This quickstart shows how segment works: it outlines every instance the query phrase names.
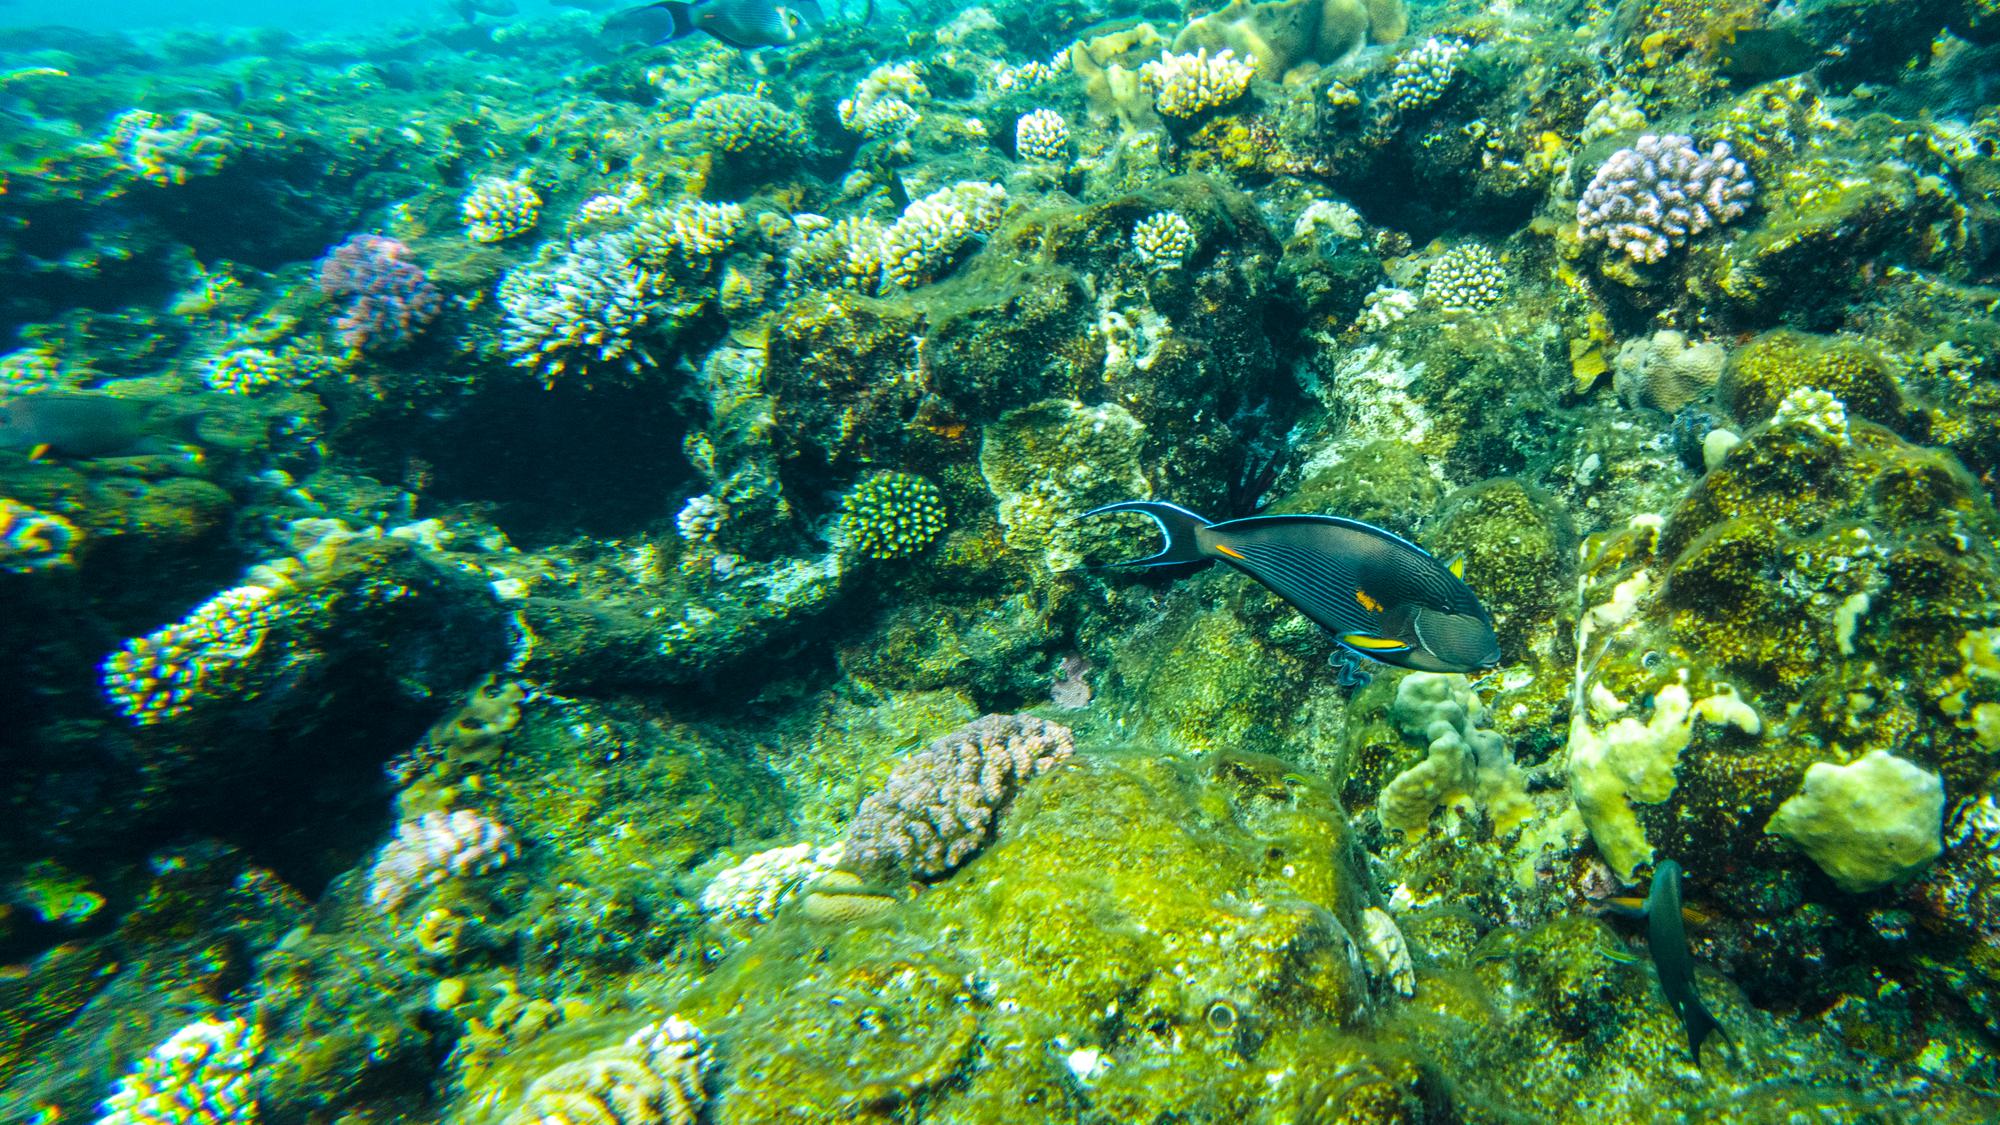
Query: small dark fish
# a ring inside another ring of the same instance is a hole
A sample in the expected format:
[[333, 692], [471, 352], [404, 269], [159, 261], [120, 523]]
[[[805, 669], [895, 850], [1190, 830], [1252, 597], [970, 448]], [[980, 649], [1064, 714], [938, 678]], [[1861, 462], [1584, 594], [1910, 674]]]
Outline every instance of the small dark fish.
[[824, 23], [824, 14], [818, 0], [665, 0], [623, 11], [606, 19], [605, 34], [636, 38], [656, 46], [682, 39], [702, 31], [730, 46], [747, 50], [790, 45], [816, 32]]
[[125, 456], [162, 451], [174, 441], [196, 441], [197, 414], [175, 414], [165, 410], [161, 401], [78, 392], [59, 392], [22, 396], [0, 404], [0, 448], [27, 450], [34, 456], [47, 453], [76, 458]]
[[1812, 42], [1788, 27], [1738, 29], [1720, 41], [1715, 50], [1718, 71], [1730, 77], [1748, 83], [1756, 83], [1787, 76], [1809, 69], [1821, 56], [1821, 52]]
[[1331, 634], [1347, 653], [1402, 667], [1433, 672], [1469, 672], [1494, 667], [1502, 659], [1490, 616], [1457, 572], [1416, 545], [1382, 529], [1353, 520], [1321, 515], [1258, 516], [1213, 524], [1184, 508], [1165, 502], [1129, 501], [1093, 509], [1085, 517], [1126, 511], [1148, 515], [1158, 523], [1167, 541], [1160, 553], [1124, 565], [1152, 567], [1221, 559], [1265, 585]]
[[1685, 1029], [1691, 1054], [1699, 1067], [1703, 1042], [1711, 1032], [1718, 1032], [1734, 1048], [1734, 1042], [1701, 1000], [1695, 984], [1695, 964], [1686, 933], [1681, 893], [1682, 868], [1671, 858], [1657, 864], [1645, 904], [1637, 909], [1620, 905], [1612, 908], [1622, 915], [1645, 917], [1649, 949], [1665, 997]]

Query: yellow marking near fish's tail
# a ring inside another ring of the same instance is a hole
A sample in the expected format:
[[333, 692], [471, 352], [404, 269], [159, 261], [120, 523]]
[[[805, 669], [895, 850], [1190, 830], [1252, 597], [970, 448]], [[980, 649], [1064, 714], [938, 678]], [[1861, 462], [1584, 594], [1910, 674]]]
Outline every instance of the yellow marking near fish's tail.
[[1340, 635], [1340, 640], [1356, 648], [1373, 651], [1381, 651], [1405, 649], [1409, 647], [1405, 642], [1364, 633], [1349, 633]]
[[1229, 547], [1218, 543], [1214, 546], [1217, 551], [1232, 558], [1240, 560], [1245, 560], [1245, 556]]

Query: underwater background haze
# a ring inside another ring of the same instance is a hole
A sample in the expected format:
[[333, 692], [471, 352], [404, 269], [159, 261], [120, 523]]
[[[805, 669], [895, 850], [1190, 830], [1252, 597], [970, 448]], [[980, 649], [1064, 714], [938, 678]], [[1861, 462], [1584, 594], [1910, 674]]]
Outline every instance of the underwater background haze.
[[0, 1123], [122, 1125], [1552, 1125], [2000, 1121], [2000, 6], [1993, 0], [762, 0], [0, 4]]

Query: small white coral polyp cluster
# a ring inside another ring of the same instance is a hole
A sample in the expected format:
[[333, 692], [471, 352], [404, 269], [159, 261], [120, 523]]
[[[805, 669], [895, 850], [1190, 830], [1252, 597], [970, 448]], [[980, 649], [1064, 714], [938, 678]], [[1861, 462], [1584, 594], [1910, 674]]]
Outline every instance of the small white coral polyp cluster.
[[434, 811], [399, 825], [396, 838], [384, 847], [370, 873], [369, 902], [385, 912], [395, 910], [412, 894], [441, 883], [450, 876], [482, 873], [500, 868], [513, 858], [517, 847], [508, 828], [472, 810], [462, 809], [450, 812]]
[[1255, 57], [1240, 61], [1226, 48], [1212, 57], [1202, 48], [1191, 54], [1175, 54], [1164, 52], [1159, 60], [1146, 63], [1140, 69], [1142, 81], [1155, 92], [1155, 109], [1170, 117], [1189, 119], [1209, 110], [1232, 102], [1246, 93], [1255, 72]]
[[519, 181], [491, 178], [479, 182], [462, 200], [460, 209], [467, 236], [475, 242], [492, 243], [515, 237], [532, 229], [538, 221], [542, 200], [532, 187]]
[[1071, 135], [1068, 125], [1060, 113], [1046, 108], [1039, 108], [1019, 117], [1015, 133], [1015, 151], [1024, 159], [1058, 163], [1064, 158]]
[[1155, 212], [1135, 224], [1132, 237], [1135, 254], [1148, 269], [1158, 272], [1180, 268], [1196, 247], [1197, 237], [1190, 223], [1179, 213], [1172, 211]]

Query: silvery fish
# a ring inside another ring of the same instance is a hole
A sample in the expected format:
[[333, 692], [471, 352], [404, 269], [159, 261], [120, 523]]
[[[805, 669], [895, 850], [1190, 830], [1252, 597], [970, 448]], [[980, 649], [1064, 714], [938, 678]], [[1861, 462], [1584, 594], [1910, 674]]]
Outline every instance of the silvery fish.
[[1435, 672], [1472, 672], [1496, 666], [1502, 658], [1490, 616], [1455, 568], [1392, 533], [1361, 522], [1325, 515], [1270, 515], [1213, 523], [1175, 504], [1150, 501], [1127, 501], [1092, 509], [1085, 517], [1129, 511], [1153, 517], [1167, 540], [1160, 553], [1121, 565], [1149, 567], [1222, 560], [1263, 584], [1326, 630], [1348, 654], [1411, 669]]
[[814, 33], [824, 24], [824, 14], [818, 0], [738, 0], [664, 0], [614, 14], [605, 22], [605, 33], [637, 37], [654, 46], [679, 40], [702, 31], [730, 46], [745, 50], [791, 45]]

